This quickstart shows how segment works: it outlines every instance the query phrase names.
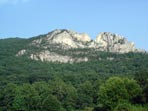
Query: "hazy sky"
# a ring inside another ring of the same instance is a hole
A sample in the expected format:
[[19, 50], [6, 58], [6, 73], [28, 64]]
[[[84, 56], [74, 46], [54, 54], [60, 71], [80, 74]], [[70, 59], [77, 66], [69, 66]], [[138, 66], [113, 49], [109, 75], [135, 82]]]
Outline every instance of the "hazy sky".
[[70, 29], [79, 32], [86, 32], [94, 39], [99, 32], [111, 32], [119, 34], [125, 37], [129, 40], [134, 42], [138, 48], [143, 48], [148, 50], [148, 0], [0, 0], [0, 38], [13, 37], [26, 37], [26, 38], [37, 35], [47, 33], [55, 29]]

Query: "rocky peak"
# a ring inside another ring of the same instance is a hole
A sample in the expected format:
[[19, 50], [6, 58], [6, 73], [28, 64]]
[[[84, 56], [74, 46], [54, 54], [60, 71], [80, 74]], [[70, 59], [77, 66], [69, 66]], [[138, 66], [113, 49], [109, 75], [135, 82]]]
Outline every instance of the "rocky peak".
[[100, 43], [100, 45], [107, 45], [105, 46], [110, 45], [111, 45], [115, 44], [119, 42], [120, 44], [120, 41], [124, 42], [121, 44], [125, 44], [124, 43], [126, 40], [126, 39], [119, 35], [113, 33], [107, 32], [100, 32], [102, 33], [98, 34], [98, 36], [97, 36], [95, 41], [98, 43]]
[[88, 61], [88, 60], [87, 56], [83, 58], [75, 57], [73, 59], [73, 54], [77, 54], [80, 53], [76, 50], [70, 54], [69, 55], [65, 55], [65, 51], [66, 52], [72, 49], [91, 49], [89, 50], [93, 49], [93, 51], [104, 51], [116, 53], [120, 53], [137, 52], [145, 52], [144, 50], [140, 50], [136, 48], [133, 42], [129, 42], [127, 39], [120, 35], [108, 32], [102, 32], [99, 34], [98, 35], [95, 40], [91, 40], [91, 39], [88, 34], [84, 33], [79, 33], [69, 30], [64, 29], [62, 30], [55, 30], [43, 36], [37, 38], [33, 40], [30, 44], [30, 46], [36, 47], [36, 49], [40, 49], [33, 52], [28, 49], [23, 49], [19, 51], [16, 55], [17, 56], [22, 56], [26, 54], [28, 54], [31, 59], [39, 60], [44, 61], [49, 61], [56, 62], [54, 61], [65, 62], [75, 62]]
[[63, 29], [61, 30], [57, 29], [47, 34], [47, 36], [42, 40], [35, 40], [35, 42], [40, 42], [38, 41], [42, 42], [43, 41], [50, 44], [52, 43], [53, 44], [60, 44], [64, 46], [66, 46], [66, 48], [80, 48], [78, 47], [84, 48], [85, 46], [83, 45], [87, 42], [91, 41], [91, 39], [88, 34], [84, 33], [79, 33], [69, 30]]
[[99, 34], [98, 35], [95, 40], [91, 40], [90, 36], [88, 34], [84, 33], [78, 33], [74, 31], [70, 30], [63, 29], [61, 30], [57, 29], [47, 34], [46, 37], [34, 40], [32, 43], [32, 44], [40, 46], [40, 44], [45, 43], [44, 46], [49, 47], [49, 45], [53, 44], [57, 44], [61, 45], [58, 47], [61, 47], [65, 49], [74, 48], [93, 48], [101, 51], [105, 51], [119, 53], [137, 52], [143, 52], [143, 51], [136, 48], [133, 42], [129, 42], [126, 38], [120, 35], [108, 32], [102, 32]]
[[138, 51], [138, 49], [136, 49], [134, 43], [132, 42], [127, 41], [127, 39], [120, 35], [108, 32], [103, 32], [101, 33], [97, 36], [95, 42], [96, 40], [96, 44], [97, 42], [101, 48], [102, 47], [108, 51], [110, 52], [114, 52], [125, 53]]
[[[60, 41], [64, 41], [62, 40], [66, 38], [76, 40], [82, 42], [87, 42], [91, 41], [91, 39], [88, 34], [84, 33], [78, 33], [71, 30], [62, 29], [62, 30], [57, 29], [53, 31], [49, 33], [48, 33], [47, 37], [51, 40], [52, 38], [52, 40], [60, 39]], [[56, 41], [60, 42], [58, 40]]]

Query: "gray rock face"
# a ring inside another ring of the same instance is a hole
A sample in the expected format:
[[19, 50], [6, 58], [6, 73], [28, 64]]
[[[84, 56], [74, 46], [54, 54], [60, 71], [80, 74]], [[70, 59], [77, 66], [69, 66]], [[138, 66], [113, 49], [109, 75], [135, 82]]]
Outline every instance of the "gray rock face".
[[102, 32], [104, 33], [100, 33], [97, 37], [95, 41], [99, 44], [99, 47], [102, 47], [105, 51], [121, 53], [135, 52], [139, 49], [136, 49], [134, 43], [132, 42], [127, 41], [126, 38], [123, 37], [119, 35], [110, 33], [108, 32]]
[[46, 47], [47, 47], [52, 44], [60, 44], [63, 48], [67, 49], [68, 48], [84, 48], [87, 46], [84, 44], [91, 41], [91, 39], [88, 34], [84, 33], [78, 33], [70, 30], [66, 30], [65, 29], [61, 30], [55, 30], [49, 33], [43, 38], [37, 39], [32, 42], [32, 45], [39, 45], [39, 46], [43, 43], [44, 43], [44, 47], [46, 42]]
[[56, 30], [52, 32], [47, 35], [47, 39], [49, 43], [50, 42], [58, 44], [66, 45], [67, 47], [74, 48], [79, 48], [79, 47], [83, 48], [85, 47], [84, 43], [91, 41], [90, 37], [85, 33], [77, 33], [73, 31], [67, 30]]
[[24, 49], [20, 50], [16, 55], [17, 56], [21, 56], [25, 54], [26, 52], [26, 50]]
[[87, 57], [83, 58], [74, 58], [69, 56], [65, 56], [52, 52], [50, 52], [47, 50], [43, 51], [38, 53], [32, 54], [30, 56], [31, 59], [44, 61], [57, 62], [65, 63], [70, 62], [68, 63], [79, 62], [83, 62], [84, 60], [84, 62], [88, 61], [88, 58]]
[[[116, 53], [120, 53], [137, 52], [146, 52], [143, 50], [137, 49], [134, 44], [133, 42], [129, 42], [127, 39], [122, 36], [113, 33], [107, 32], [103, 32], [99, 34], [98, 35], [95, 40], [91, 40], [91, 36], [90, 38], [89, 35], [85, 33], [78, 33], [70, 30], [66, 30], [64, 29], [62, 30], [55, 30], [49, 33], [43, 37], [38, 38], [34, 40], [30, 43], [30, 46], [36, 47], [43, 50], [41, 50], [33, 53], [29, 53], [31, 59], [45, 61], [50, 61], [55, 62], [55, 61], [67, 63], [65, 62], [77, 62], [88, 61], [88, 59], [87, 57], [81, 58], [74, 58], [68, 55], [63, 55], [59, 54], [54, 50], [57, 49], [65, 51], [66, 51], [70, 49], [85, 49], [83, 48], [93, 49], [97, 51], [104, 51]], [[26, 51], [31, 52], [26, 49], [23, 49], [17, 53], [16, 56], [22, 56], [28, 52]]]

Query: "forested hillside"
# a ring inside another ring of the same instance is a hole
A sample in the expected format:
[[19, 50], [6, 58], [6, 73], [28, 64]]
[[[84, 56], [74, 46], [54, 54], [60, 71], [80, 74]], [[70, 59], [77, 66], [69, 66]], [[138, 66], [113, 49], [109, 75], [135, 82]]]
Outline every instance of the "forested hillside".
[[29, 39], [12, 38], [14, 39], [1, 39], [0, 42], [0, 111], [148, 111], [148, 53], [132, 52], [122, 54], [118, 53], [105, 52], [87, 48], [69, 49], [63, 52], [61, 49], [53, 47], [52, 49], [59, 54], [63, 55], [69, 55], [73, 57], [77, 57], [82, 58], [87, 57], [89, 61], [75, 62], [71, 63], [71, 62], [64, 63], [58, 62], [38, 61], [28, 58], [28, 54], [21, 56], [15, 56], [19, 51], [23, 49], [30, 49], [29, 51], [35, 52], [42, 49], [33, 48], [27, 44], [32, 42], [35, 38]]

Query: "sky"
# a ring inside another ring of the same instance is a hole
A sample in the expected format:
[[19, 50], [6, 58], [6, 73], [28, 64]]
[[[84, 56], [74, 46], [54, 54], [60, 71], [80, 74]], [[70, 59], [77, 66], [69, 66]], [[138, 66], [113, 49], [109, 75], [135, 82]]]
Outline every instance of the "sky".
[[0, 38], [16, 37], [27, 38], [34, 36], [40, 35], [41, 34], [45, 34], [56, 29], [68, 29], [73, 30], [80, 33], [85, 32], [90, 35], [92, 39], [95, 39], [98, 33], [103, 32], [110, 32], [115, 33], [121, 35], [125, 37], [130, 41], [135, 41], [136, 47], [144, 49], [148, 51], [148, 0], [0, 0]]

